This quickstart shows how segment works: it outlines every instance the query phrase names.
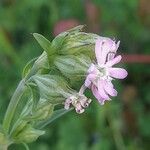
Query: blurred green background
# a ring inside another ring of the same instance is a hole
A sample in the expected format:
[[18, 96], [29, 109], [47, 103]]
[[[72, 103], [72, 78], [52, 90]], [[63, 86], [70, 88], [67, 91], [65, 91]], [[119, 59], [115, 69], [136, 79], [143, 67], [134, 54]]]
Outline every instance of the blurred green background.
[[[75, 26], [79, 24], [87, 24], [86, 31], [96, 33], [102, 36], [107, 36], [121, 40], [120, 53], [129, 54], [143, 54], [148, 55], [150, 52], [150, 5], [149, 0], [73, 0], [0, 0], [0, 122], [1, 122], [10, 98], [19, 81], [21, 78], [22, 69], [29, 60], [40, 55], [42, 51], [40, 47], [33, 38], [31, 33], [37, 32], [42, 34], [51, 40], [59, 33], [64, 30]], [[150, 69], [149, 64], [130, 63], [120, 64], [127, 69], [129, 73], [127, 80], [116, 82], [116, 87], [119, 92], [119, 96], [104, 106], [100, 106], [96, 100], [92, 104], [83, 115], [79, 115], [74, 112], [69, 113], [56, 121], [46, 128], [47, 133], [34, 143], [28, 146], [33, 150], [150, 150], [150, 101]], [[25, 148], [21, 145], [12, 145], [9, 150], [22, 150]]]

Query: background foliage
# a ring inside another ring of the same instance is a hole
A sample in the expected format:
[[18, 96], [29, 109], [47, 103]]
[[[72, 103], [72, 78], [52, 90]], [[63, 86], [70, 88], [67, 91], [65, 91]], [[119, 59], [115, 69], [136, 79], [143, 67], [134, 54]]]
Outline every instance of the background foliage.
[[[87, 24], [87, 31], [96, 33], [103, 36], [115, 37], [121, 41], [120, 50], [121, 53], [134, 54], [149, 54], [150, 47], [149, 43], [150, 35], [150, 7], [147, 0], [113, 0], [93, 0], [92, 2], [88, 0], [33, 0], [1, 0], [0, 3], [0, 82], [0, 122], [1, 122], [10, 98], [18, 82], [21, 78], [22, 69], [28, 61], [34, 57], [39, 55], [42, 51], [40, 47], [35, 41], [30, 33], [37, 32], [42, 34], [51, 40], [53, 39], [56, 34], [62, 30], [62, 27], [73, 26], [77, 24]], [[111, 150], [148, 150], [150, 147], [148, 139], [150, 138], [150, 116], [149, 118], [150, 96], [149, 90], [150, 82], [150, 70], [148, 64], [122, 64], [127, 68], [129, 75], [125, 81], [115, 83], [119, 92], [119, 96], [109, 103], [104, 106], [99, 106], [98, 102], [94, 101], [91, 106], [83, 115], [79, 115], [72, 112], [62, 117], [46, 128], [47, 132], [36, 143], [30, 144], [30, 149], [43, 150]], [[23, 150], [22, 144], [18, 147], [14, 145], [9, 149]]]

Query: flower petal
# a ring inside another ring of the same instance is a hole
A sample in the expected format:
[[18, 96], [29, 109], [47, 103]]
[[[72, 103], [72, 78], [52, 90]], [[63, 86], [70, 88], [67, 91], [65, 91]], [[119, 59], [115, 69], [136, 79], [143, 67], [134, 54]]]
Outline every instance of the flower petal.
[[85, 86], [88, 87], [89, 87], [94, 80], [95, 80], [96, 76], [95, 74], [89, 74], [86, 78], [85, 82]]
[[71, 100], [69, 97], [68, 99], [66, 99], [64, 107], [67, 111], [70, 107], [71, 101]]
[[87, 72], [90, 73], [97, 74], [99, 72], [95, 65], [92, 63]]
[[94, 85], [92, 85], [91, 88], [93, 94], [102, 106], [103, 104], [104, 106], [104, 103], [105, 99], [101, 97], [96, 86]]
[[120, 42], [119, 40], [116, 44], [115, 41], [113, 41], [112, 50], [115, 54], [116, 53], [119, 47], [120, 43]]
[[98, 39], [97, 38], [95, 45], [95, 53], [98, 64], [101, 64], [105, 62], [102, 62], [102, 41], [104, 40]]
[[105, 83], [103, 80], [98, 80], [98, 91], [101, 97], [107, 100], [110, 99], [108, 95], [107, 94], [104, 89]]
[[122, 68], [109, 68], [109, 72], [110, 76], [118, 79], [124, 79], [128, 74], [126, 70]]
[[118, 48], [119, 48], [120, 42], [121, 41], [118, 41], [116, 47], [116, 52]]
[[114, 59], [113, 59], [107, 62], [106, 65], [110, 67], [120, 62], [122, 58], [121, 55], [116, 56]]
[[105, 91], [111, 96], [117, 96], [117, 91], [113, 88], [113, 84], [111, 82], [107, 82], [107, 80], [104, 86]]

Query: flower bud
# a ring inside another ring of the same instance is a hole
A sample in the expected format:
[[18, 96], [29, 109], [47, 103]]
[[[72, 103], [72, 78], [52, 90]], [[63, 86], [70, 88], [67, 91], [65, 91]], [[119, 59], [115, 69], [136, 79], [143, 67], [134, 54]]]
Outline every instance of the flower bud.
[[21, 121], [18, 121], [15, 125], [12, 130], [13, 132], [11, 134], [12, 137], [16, 136], [16, 135], [22, 131], [27, 125], [28, 122], [24, 120], [19, 120]]
[[75, 94], [74, 94], [66, 99], [64, 106], [64, 107], [67, 111], [71, 106], [71, 105], [75, 108], [76, 112], [80, 114], [84, 112], [84, 109], [88, 107], [91, 102], [91, 99], [89, 99], [84, 95], [82, 93], [82, 95], [78, 93], [77, 93]]
[[92, 50], [94, 48], [95, 40], [100, 37], [99, 36], [95, 34], [89, 33], [81, 32], [84, 26], [81, 25], [76, 27], [61, 33], [57, 36], [56, 37], [52, 42], [52, 49], [56, 49], [57, 53], [63, 55], [73, 54], [77, 54], [84, 53], [85, 55], [94, 56], [94, 54]]
[[69, 35], [74, 34], [80, 32], [83, 28], [85, 26], [79, 25], [81, 26], [78, 26], [64, 32], [63, 32], [56, 36], [52, 42], [52, 46], [51, 44], [52, 49], [59, 50], [62, 48], [64, 40], [67, 38], [68, 38]]
[[25, 128], [14, 137], [14, 141], [17, 143], [29, 143], [35, 141], [37, 138], [45, 133], [45, 131], [39, 130], [33, 128], [29, 125]]
[[82, 32], [78, 32], [78, 33], [68, 35], [65, 39], [63, 43], [62, 47], [59, 52], [59, 53], [64, 55], [65, 53], [65, 55], [69, 54], [73, 55], [71, 54], [77, 54], [84, 53], [84, 55], [88, 55], [89, 56], [94, 57], [94, 52], [91, 50], [94, 49], [95, 42], [96, 40], [99, 36], [95, 34]]
[[88, 107], [91, 102], [91, 99], [86, 100], [88, 99], [85, 97], [83, 97], [80, 102], [83, 108], [84, 106], [84, 108]]
[[56, 104], [61, 104], [67, 97], [71, 95], [73, 91], [70, 89], [68, 83], [64, 80], [65, 79], [57, 75], [36, 75], [32, 77], [33, 80], [37, 85], [39, 89], [41, 99], [46, 100], [48, 100], [48, 102], [55, 105]]
[[30, 120], [42, 120], [46, 119], [52, 115], [53, 113], [54, 107], [55, 106], [50, 103], [46, 102], [41, 104], [39, 103], [37, 104], [37, 108], [34, 109], [36, 110], [33, 110], [32, 114], [29, 115], [24, 118], [24, 119], [29, 121]]
[[75, 105], [75, 109], [78, 114], [80, 114], [84, 112], [85, 111], [82, 107], [80, 103], [78, 103]]
[[61, 72], [63, 74], [68, 78], [71, 78], [75, 76], [80, 78], [84, 76], [85, 75], [87, 71], [89, 66], [90, 66], [91, 60], [89, 57], [82, 55], [76, 56], [70, 55], [66, 55], [68, 56], [60, 56], [56, 57], [55, 61], [54, 62], [54, 63]]

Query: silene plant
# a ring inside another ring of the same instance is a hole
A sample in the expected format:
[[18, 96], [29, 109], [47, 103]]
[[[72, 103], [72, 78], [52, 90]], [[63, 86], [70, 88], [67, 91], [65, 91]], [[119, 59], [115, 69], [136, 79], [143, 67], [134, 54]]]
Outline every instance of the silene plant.
[[106, 101], [110, 101], [112, 97], [117, 96], [117, 92], [113, 84], [114, 79], [124, 79], [127, 75], [127, 71], [124, 69], [115, 67], [115, 65], [121, 61], [121, 56], [116, 54], [120, 42], [117, 42], [109, 38], [100, 36], [92, 33], [86, 33], [81, 30], [85, 27], [81, 25], [67, 31], [63, 32], [54, 38], [51, 42], [41, 35], [37, 33], [32, 34], [43, 49], [43, 53], [38, 57], [28, 62], [23, 71], [22, 78], [11, 99], [5, 114], [3, 121], [0, 125], [0, 150], [7, 150], [11, 144], [18, 144], [23, 143], [27, 150], [28, 148], [27, 144], [35, 141], [40, 136], [44, 134], [43, 128], [59, 117], [73, 109], [76, 113], [81, 114], [89, 107], [92, 100], [85, 95], [86, 90], [90, 90], [97, 100], [100, 105], [104, 105]]

